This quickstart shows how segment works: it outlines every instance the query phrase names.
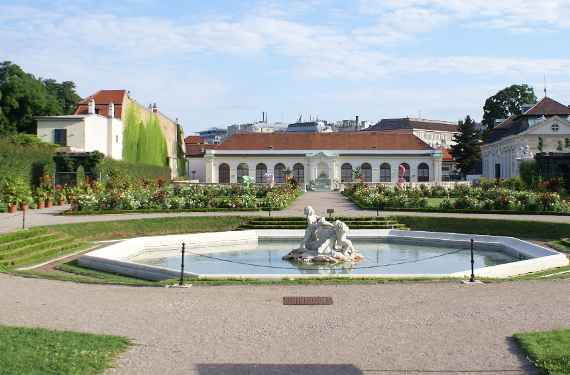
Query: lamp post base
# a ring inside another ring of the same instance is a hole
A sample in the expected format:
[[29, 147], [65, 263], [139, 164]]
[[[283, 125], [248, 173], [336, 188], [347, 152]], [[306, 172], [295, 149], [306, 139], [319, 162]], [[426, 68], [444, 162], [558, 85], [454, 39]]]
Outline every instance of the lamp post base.
[[484, 285], [484, 283], [482, 281], [478, 280], [471, 281], [469, 280], [462, 280], [462, 282], [461, 283], [465, 285]]

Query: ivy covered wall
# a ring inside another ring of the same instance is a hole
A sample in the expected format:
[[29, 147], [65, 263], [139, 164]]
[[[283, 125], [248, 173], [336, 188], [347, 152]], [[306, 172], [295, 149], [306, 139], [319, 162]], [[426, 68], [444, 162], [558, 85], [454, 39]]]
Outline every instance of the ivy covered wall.
[[128, 101], [123, 121], [125, 126], [123, 140], [123, 160], [129, 162], [160, 166], [168, 166], [168, 154], [166, 142], [160, 126], [158, 117], [154, 114], [147, 115], [143, 121], [140, 111], [136, 104]]

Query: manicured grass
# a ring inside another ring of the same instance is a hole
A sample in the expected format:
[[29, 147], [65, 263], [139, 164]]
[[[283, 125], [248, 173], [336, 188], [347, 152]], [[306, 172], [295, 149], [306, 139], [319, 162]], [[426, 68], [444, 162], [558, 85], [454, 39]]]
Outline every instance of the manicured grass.
[[231, 216], [213, 216], [211, 217], [189, 217], [145, 219], [104, 222], [97, 222], [70, 224], [47, 227], [50, 231], [66, 234], [75, 238], [79, 238], [83, 240], [106, 240], [141, 236], [175, 234], [234, 230], [247, 220], [247, 218]]
[[550, 241], [559, 240], [570, 235], [570, 224], [541, 222], [537, 221], [501, 220], [477, 219], [421, 217], [412, 216], [398, 216], [394, 218], [402, 224], [404, 224], [412, 230], [464, 233], [520, 237], [518, 238], [546, 241]]
[[72, 374], [76, 375], [91, 374], [99, 374], [112, 365], [112, 360], [129, 346], [129, 340], [122, 337], [97, 335], [63, 331], [57, 331], [35, 328], [0, 327], [0, 374], [4, 375], [37, 374]]
[[544, 375], [566, 375], [570, 374], [570, 330], [557, 330], [559, 331], [524, 333], [515, 334], [514, 337], [521, 348], [536, 367], [543, 371]]
[[4, 272], [24, 266], [36, 264], [83, 250], [93, 245], [92, 241], [132, 237], [139, 236], [233, 230], [239, 227], [246, 219], [235, 217], [185, 217], [183, 218], [167, 218], [134, 220], [111, 222], [102, 222], [84, 223], [33, 228], [4, 235], [0, 235], [0, 272]]

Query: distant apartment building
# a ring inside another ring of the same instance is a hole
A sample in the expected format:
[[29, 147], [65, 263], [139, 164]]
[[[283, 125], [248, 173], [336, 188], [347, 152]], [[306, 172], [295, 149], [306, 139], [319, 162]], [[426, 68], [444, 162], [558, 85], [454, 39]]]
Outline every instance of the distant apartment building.
[[203, 131], [199, 131], [198, 134], [204, 141], [204, 143], [209, 144], [221, 144], [228, 135], [228, 130], [226, 129], [215, 127], [213, 127]]
[[254, 122], [256, 123], [236, 124], [228, 126], [227, 131], [227, 137], [240, 133], [264, 133], [283, 132], [287, 130], [287, 125], [280, 123]]
[[361, 121], [357, 115], [354, 120], [346, 120], [336, 121], [333, 126], [333, 131], [338, 132], [351, 132], [365, 130], [371, 125], [366, 121]]
[[62, 152], [89, 152], [98, 151], [111, 158], [122, 161], [125, 140], [124, 133], [128, 108], [134, 110], [141, 122], [145, 122], [152, 116], [156, 117], [165, 140], [167, 157], [164, 164], [169, 166], [173, 177], [176, 177], [177, 169], [177, 142], [182, 143], [183, 139], [178, 139], [178, 123], [170, 119], [159, 111], [157, 105], [143, 106], [131, 98], [127, 90], [101, 90], [87, 97], [79, 102], [73, 115], [61, 116], [47, 116], [37, 117], [37, 135], [45, 142], [57, 144]]
[[452, 122], [414, 118], [405, 118], [383, 119], [375, 125], [365, 130], [372, 131], [409, 130], [416, 136], [434, 148], [448, 148], [454, 143], [453, 138], [458, 132], [458, 124]]
[[329, 133], [333, 131], [332, 128], [323, 121], [316, 121], [302, 122], [300, 121], [295, 123], [289, 124], [287, 128], [287, 132], [294, 133]]

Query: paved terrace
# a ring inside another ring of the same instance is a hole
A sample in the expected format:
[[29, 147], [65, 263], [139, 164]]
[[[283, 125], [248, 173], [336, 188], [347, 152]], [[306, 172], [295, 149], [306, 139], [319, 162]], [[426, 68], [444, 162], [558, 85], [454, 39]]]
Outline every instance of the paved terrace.
[[[237, 216], [267, 216], [269, 212], [259, 211], [209, 212], [165, 213], [141, 213], [71, 216], [58, 215], [67, 208], [55, 207], [50, 209], [34, 210], [29, 211], [26, 218], [26, 227], [74, 223], [125, 220], [148, 218], [175, 217], [232, 215]], [[307, 192], [295, 201], [291, 206], [284, 210], [272, 212], [272, 216], [302, 216], [304, 207], [311, 204], [319, 214], [325, 215], [328, 208], [335, 208], [335, 215], [344, 216], [376, 216], [376, 210], [362, 210], [339, 193], [333, 192]], [[509, 220], [538, 221], [556, 223], [570, 223], [570, 216], [542, 215], [518, 215], [484, 214], [431, 213], [381, 211], [380, 216], [391, 216], [395, 215], [406, 216], [478, 218]], [[20, 229], [22, 225], [22, 214], [21, 212], [14, 214], [0, 213], [0, 234]]]
[[[128, 336], [137, 344], [119, 358], [116, 368], [109, 370], [107, 374], [194, 374], [198, 375], [347, 374], [536, 374], [521, 355], [511, 338], [515, 332], [566, 328], [570, 321], [570, 281], [513, 282], [473, 286], [466, 286], [454, 282], [444, 283], [386, 284], [382, 285], [256, 286], [193, 287], [188, 289], [176, 289], [91, 285], [0, 275], [0, 324], [70, 330]], [[333, 296], [334, 304], [330, 306], [282, 306], [282, 296]]]

